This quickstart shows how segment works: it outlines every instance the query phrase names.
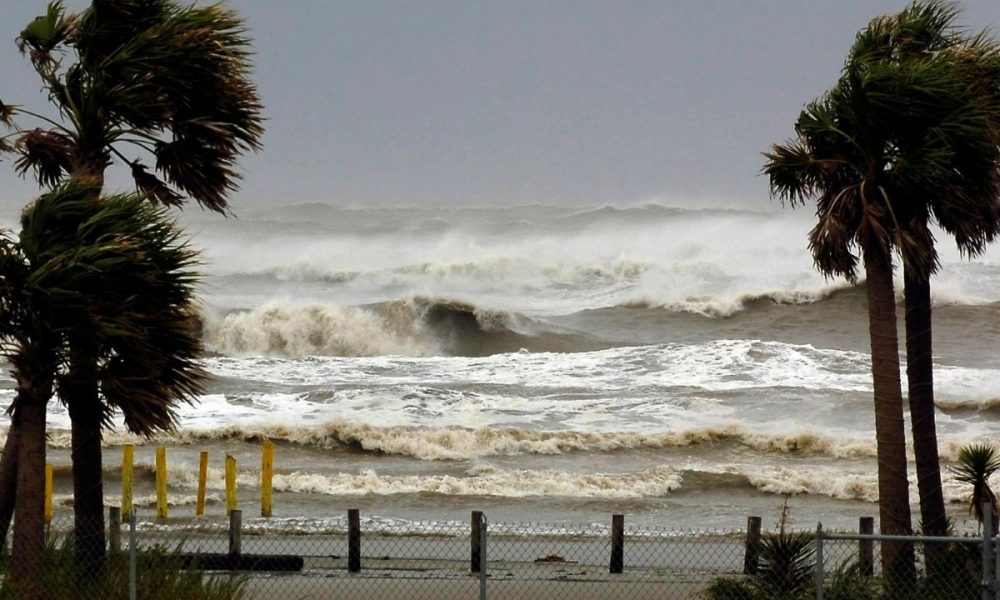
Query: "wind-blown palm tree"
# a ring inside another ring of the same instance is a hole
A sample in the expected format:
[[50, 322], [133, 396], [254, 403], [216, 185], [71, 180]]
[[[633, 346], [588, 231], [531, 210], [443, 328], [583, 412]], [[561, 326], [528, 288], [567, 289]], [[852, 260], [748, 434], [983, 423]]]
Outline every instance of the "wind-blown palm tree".
[[862, 64], [888, 65], [924, 61], [933, 56], [952, 66], [954, 78], [967, 84], [966, 94], [943, 96], [913, 112], [912, 118], [901, 122], [894, 151], [904, 160], [910, 161], [909, 189], [894, 198], [900, 224], [930, 259], [904, 261], [904, 281], [907, 369], [912, 433], [923, 530], [927, 535], [946, 535], [948, 526], [943, 499], [934, 410], [930, 278], [939, 266], [930, 225], [933, 221], [954, 237], [960, 250], [967, 256], [979, 255], [1000, 231], [1000, 112], [1000, 46], [985, 33], [971, 35], [954, 26], [958, 13], [954, 6], [934, 0], [913, 3], [898, 14], [876, 19], [860, 33], [850, 53], [850, 60]]
[[15, 525], [10, 585], [19, 587], [31, 598], [32, 584], [40, 576], [44, 546], [44, 514], [45, 408], [52, 395], [56, 366], [56, 340], [58, 333], [46, 322], [45, 300], [48, 296], [43, 278], [36, 276], [18, 244], [10, 238], [0, 236], [0, 344], [16, 381], [16, 398], [9, 410], [12, 425], [7, 437], [24, 435], [24, 441], [6, 442], [4, 460], [14, 465], [12, 475], [18, 491], [16, 498], [8, 498], [11, 512], [16, 508], [19, 516]]
[[[927, 200], [947, 190], [954, 181], [955, 152], [984, 99], [980, 91], [969, 86], [968, 72], [956, 67], [957, 56], [942, 52], [911, 61], [876, 61], [851, 54], [836, 85], [819, 99], [806, 106], [796, 124], [796, 138], [769, 151], [764, 171], [769, 176], [772, 194], [795, 206], [816, 199], [818, 222], [810, 233], [809, 244], [817, 267], [825, 274], [857, 280], [859, 259], [866, 273], [875, 411], [881, 531], [890, 534], [905, 534], [911, 531], [893, 276], [894, 253], [898, 253], [904, 266], [918, 273], [931, 273], [936, 262], [929, 230], [914, 218], [922, 204], [913, 199]], [[906, 544], [882, 544], [882, 561], [890, 577], [905, 584], [913, 581], [913, 548]], [[858, 38], [883, 25], [878, 18]], [[955, 125], [943, 117], [958, 119]]]
[[[20, 435], [14, 549], [16, 579], [25, 584], [40, 575], [42, 537], [40, 492], [36, 488], [43, 479], [45, 406], [55, 381], [69, 373], [73, 335], [85, 321], [99, 346], [108, 354], [100, 361], [99, 380], [106, 403], [97, 418], [108, 419], [112, 408], [122, 409], [127, 429], [142, 434], [173, 428], [176, 403], [191, 401], [200, 390], [205, 375], [193, 362], [201, 350], [198, 334], [190, 329], [192, 266], [196, 255], [181, 242], [176, 228], [166, 215], [139, 196], [92, 197], [91, 190], [66, 184], [42, 196], [23, 213], [19, 241], [4, 239], [0, 249], [0, 335], [17, 377], [18, 392], [11, 410]], [[94, 289], [109, 288], [108, 294], [94, 294]], [[77, 539], [88, 545], [97, 542], [91, 538]]]
[[[105, 171], [115, 159], [129, 167], [137, 188], [152, 202], [174, 207], [190, 197], [204, 207], [222, 213], [227, 211], [228, 196], [238, 185], [235, 161], [245, 151], [258, 149], [262, 131], [261, 105], [250, 77], [250, 49], [243, 22], [233, 12], [221, 6], [184, 6], [172, 0], [96, 0], [80, 14], [66, 14], [60, 2], [50, 4], [47, 13], [26, 26], [17, 43], [28, 56], [61, 114], [58, 120], [0, 104], [0, 111], [38, 117], [46, 127], [18, 132], [6, 146], [17, 154], [16, 169], [22, 174], [33, 173], [41, 186], [51, 186], [67, 178], [90, 189], [94, 198], [101, 193]], [[103, 493], [100, 468], [101, 430], [109, 404], [150, 410], [154, 407], [125, 395], [109, 396], [109, 380], [105, 379], [103, 404], [97, 387], [103, 377], [132, 373], [144, 363], [125, 364], [123, 355], [107, 349], [84, 325], [70, 334], [70, 369], [59, 381], [59, 394], [69, 408], [73, 426], [74, 488], [78, 560], [86, 566], [102, 564], [104, 554]], [[129, 159], [124, 152], [126, 145], [151, 159], [156, 173], [145, 167], [141, 158]], [[148, 421], [156, 426], [170, 422], [157, 417]], [[173, 350], [165, 336], [162, 351]]]

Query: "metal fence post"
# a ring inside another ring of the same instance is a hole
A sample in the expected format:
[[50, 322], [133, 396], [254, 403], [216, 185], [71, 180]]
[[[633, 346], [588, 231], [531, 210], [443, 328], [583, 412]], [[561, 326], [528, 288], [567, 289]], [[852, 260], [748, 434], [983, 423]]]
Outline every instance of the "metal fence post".
[[993, 509], [991, 503], [985, 501], [982, 506], [983, 510], [982, 535], [982, 564], [981, 583], [982, 589], [981, 598], [984, 600], [993, 600], [993, 575], [994, 567], [992, 536], [993, 528]]
[[488, 523], [485, 514], [480, 513], [479, 545], [480, 549], [480, 560], [479, 577], [480, 589], [479, 596], [480, 600], [486, 600], [487, 596], [487, 581], [488, 559], [487, 551]]
[[228, 540], [229, 538], [228, 552], [230, 556], [239, 556], [241, 553], [241, 540], [242, 518], [242, 510], [236, 509], [229, 512], [229, 523]]
[[744, 567], [743, 572], [748, 575], [752, 575], [757, 572], [759, 549], [761, 537], [761, 518], [757, 516], [750, 516], [748, 519], [745, 543]]
[[623, 558], [624, 542], [624, 515], [618, 514], [614, 514], [612, 520], [611, 551], [609, 570], [610, 574], [622, 574], [624, 562]]
[[118, 507], [109, 507], [109, 511], [108, 528], [109, 528], [108, 537], [109, 551], [114, 554], [121, 552], [121, 509]]
[[360, 513], [359, 509], [348, 509], [348, 571], [352, 573], [357, 573], [361, 571], [361, 541], [360, 518]]
[[137, 600], [137, 547], [136, 524], [136, 512], [133, 507], [129, 513], [129, 600]]
[[993, 546], [993, 552], [995, 569], [993, 575], [993, 584], [994, 598], [1000, 599], [1000, 545], [998, 545], [998, 541], [1000, 541], [1000, 537], [994, 537], [992, 542]]
[[483, 515], [482, 511], [472, 511], [470, 527], [470, 571], [478, 574], [481, 570], [481, 540], [482, 542], [481, 528], [483, 520]]
[[816, 582], [816, 600], [824, 600], [824, 567], [823, 544], [823, 531], [821, 522], [817, 524], [815, 540], [816, 548], [815, 556], [816, 562], [815, 574]]
[[[864, 576], [873, 576], [874, 572], [874, 544], [872, 540], [859, 540], [859, 569]], [[864, 535], [874, 535], [874, 521], [873, 517], [860, 517], [859, 522], [859, 534]]]

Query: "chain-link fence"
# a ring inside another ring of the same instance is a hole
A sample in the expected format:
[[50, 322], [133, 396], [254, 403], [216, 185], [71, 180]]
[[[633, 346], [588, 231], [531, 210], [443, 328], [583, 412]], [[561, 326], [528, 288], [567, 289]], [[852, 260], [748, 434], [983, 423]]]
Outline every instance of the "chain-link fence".
[[[7, 563], [3, 563], [0, 598], [77, 598], [89, 600], [162, 599], [230, 600], [235, 599], [435, 599], [514, 598], [583, 600], [607, 598], [741, 600], [820, 598], [826, 600], [909, 599], [995, 599], [1000, 565], [995, 540], [981, 537], [937, 538], [933, 546], [920, 537], [892, 538], [867, 533], [814, 531], [762, 533], [752, 518], [746, 530], [692, 531], [632, 526], [616, 515], [605, 524], [525, 523], [492, 522], [478, 511], [462, 522], [417, 522], [364, 516], [353, 510], [339, 519], [246, 519], [236, 510], [228, 518], [155, 519], [153, 514], [138, 514], [121, 522], [114, 513], [107, 521], [108, 552], [104, 565], [77, 565], [88, 557], [76, 551], [73, 519], [56, 519], [49, 525], [44, 571], [29, 597], [9, 586]], [[901, 557], [894, 567], [884, 561], [888, 555]]]

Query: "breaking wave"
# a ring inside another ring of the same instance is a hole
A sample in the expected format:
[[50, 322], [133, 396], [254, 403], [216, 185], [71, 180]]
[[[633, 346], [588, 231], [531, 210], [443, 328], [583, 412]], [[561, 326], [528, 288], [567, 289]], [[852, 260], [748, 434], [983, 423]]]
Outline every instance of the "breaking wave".
[[[413, 426], [385, 427], [337, 421], [318, 426], [235, 426], [212, 429], [187, 429], [171, 434], [160, 434], [149, 443], [190, 444], [211, 440], [236, 440], [246, 442], [269, 440], [309, 447], [412, 457], [422, 460], [466, 460], [492, 456], [547, 455], [698, 446], [731, 443], [768, 453], [854, 458], [875, 456], [875, 440], [864, 438], [849, 438], [810, 432], [782, 434], [765, 434], [752, 432], [738, 425], [656, 433], [549, 431], [486, 427], [477, 429], [417, 427]], [[107, 445], [143, 443], [134, 435], [109, 431], [104, 440]], [[69, 432], [55, 431], [50, 435], [50, 444], [56, 447], [70, 447]]]
[[206, 345], [211, 351], [235, 356], [258, 355], [296, 357], [321, 355], [351, 357], [393, 355], [414, 357], [442, 355], [479, 356], [527, 349], [533, 351], [573, 351], [607, 347], [583, 335], [559, 330], [516, 312], [493, 310], [457, 301], [412, 297], [404, 300], [364, 307], [345, 307], [326, 304], [296, 304], [274, 301], [254, 310], [233, 312], [222, 316], [209, 315], [204, 322]]

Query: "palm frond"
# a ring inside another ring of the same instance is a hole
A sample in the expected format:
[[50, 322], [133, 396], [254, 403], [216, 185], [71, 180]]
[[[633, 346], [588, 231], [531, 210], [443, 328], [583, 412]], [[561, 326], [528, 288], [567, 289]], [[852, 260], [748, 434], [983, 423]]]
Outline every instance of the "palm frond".
[[136, 185], [137, 190], [144, 194], [150, 199], [164, 206], [180, 206], [184, 203], [182, 196], [170, 188], [163, 182], [154, 175], [148, 172], [140, 162], [135, 162], [132, 166], [132, 175]]
[[182, 6], [171, 0], [110, 0], [96, 4], [83, 14], [72, 40], [81, 57], [81, 70], [99, 96], [109, 122], [124, 131], [166, 132], [171, 138], [156, 145], [156, 167], [166, 181], [210, 210], [226, 212], [228, 194], [236, 189], [239, 178], [232, 167], [240, 154], [259, 149], [263, 131], [262, 106], [250, 77], [250, 42], [242, 22], [234, 12], [221, 6]]
[[961, 448], [956, 466], [952, 467], [951, 471], [957, 481], [971, 485], [973, 489], [970, 499], [970, 512], [975, 514], [981, 524], [984, 520], [983, 504], [987, 504], [992, 507], [995, 527], [997, 525], [996, 518], [1000, 511], [997, 498], [989, 484], [989, 480], [1000, 468], [1000, 454], [994, 446], [983, 444], [972, 444]]
[[46, 77], [58, 61], [53, 54], [58, 47], [67, 41], [71, 34], [76, 22], [74, 17], [66, 15], [62, 3], [58, 1], [49, 4], [45, 15], [38, 16], [22, 31], [17, 39], [17, 44], [20, 52], [29, 54], [31, 61], [39, 73]]
[[18, 158], [15, 163], [15, 168], [18, 174], [23, 176], [30, 171], [34, 173], [39, 185], [50, 187], [54, 185], [72, 170], [73, 143], [67, 137], [59, 133], [41, 129], [33, 129], [18, 136], [14, 149], [18, 154]]
[[138, 195], [95, 197], [91, 188], [63, 185], [40, 197], [22, 216], [22, 230], [19, 247], [30, 267], [25, 288], [31, 290], [31, 309], [46, 316], [48, 328], [65, 338], [85, 332], [100, 350], [100, 380], [105, 423], [115, 408], [121, 409], [129, 430], [144, 435], [173, 427], [178, 404], [192, 401], [203, 389], [206, 376], [198, 362], [202, 349], [200, 333], [193, 325], [197, 253], [189, 247], [166, 212]]
[[16, 106], [7, 104], [0, 100], [0, 124], [9, 127], [13, 127], [13, 117], [16, 112]]

